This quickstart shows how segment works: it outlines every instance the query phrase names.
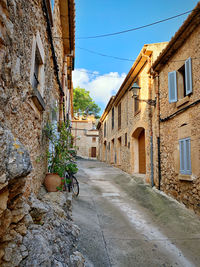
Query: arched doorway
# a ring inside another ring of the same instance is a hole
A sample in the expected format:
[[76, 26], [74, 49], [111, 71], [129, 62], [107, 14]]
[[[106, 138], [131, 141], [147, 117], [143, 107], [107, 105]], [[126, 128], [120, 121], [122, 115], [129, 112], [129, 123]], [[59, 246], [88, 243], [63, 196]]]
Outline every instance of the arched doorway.
[[132, 137], [132, 169], [134, 173], [146, 174], [146, 159], [145, 140], [145, 130], [143, 127], [139, 127], [137, 128], [136, 128], [132, 135], [133, 139]]
[[138, 147], [139, 163], [139, 173], [145, 174], [146, 172], [146, 159], [145, 142], [145, 132], [144, 128], [140, 134], [139, 133], [138, 140]]

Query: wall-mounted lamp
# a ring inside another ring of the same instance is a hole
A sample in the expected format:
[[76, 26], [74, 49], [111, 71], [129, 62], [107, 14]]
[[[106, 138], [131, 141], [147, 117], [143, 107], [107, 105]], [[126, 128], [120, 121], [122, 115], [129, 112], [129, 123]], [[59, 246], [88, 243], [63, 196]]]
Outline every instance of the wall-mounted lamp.
[[138, 82], [134, 82], [134, 84], [132, 86], [129, 90], [132, 91], [132, 97], [135, 98], [136, 101], [140, 101], [145, 102], [149, 105], [154, 106], [156, 106], [156, 100], [150, 100], [152, 99], [147, 100], [141, 99], [138, 98], [139, 94], [139, 92], [141, 88], [137, 83]]

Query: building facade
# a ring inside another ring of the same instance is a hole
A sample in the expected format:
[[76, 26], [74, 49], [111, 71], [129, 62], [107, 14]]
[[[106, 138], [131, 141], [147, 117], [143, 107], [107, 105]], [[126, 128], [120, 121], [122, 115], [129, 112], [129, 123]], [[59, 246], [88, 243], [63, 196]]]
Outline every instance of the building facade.
[[[151, 167], [152, 163], [151, 158], [152, 147], [151, 143], [152, 133], [152, 113], [156, 106], [148, 104], [155, 97], [152, 93], [153, 78], [148, 74], [149, 70], [159, 54], [168, 43], [159, 43], [157, 44], [148, 44], [144, 46], [122, 84], [116, 95], [111, 98], [99, 122], [98, 127], [100, 134], [99, 159], [115, 165], [123, 170], [132, 174], [134, 173], [146, 175], [146, 180], [150, 183], [151, 173]], [[139, 94], [134, 98], [132, 90], [134, 86], [139, 88]]]
[[158, 93], [158, 122], [155, 131], [157, 136], [160, 140], [160, 166], [155, 178], [160, 185], [161, 189], [175, 198], [200, 214], [200, 119], [200, 82], [199, 75], [200, 63], [199, 59], [200, 53], [199, 39], [200, 33], [200, 3], [196, 7], [174, 36], [153, 65], [151, 72], [154, 76], [154, 83], [155, 89]]
[[64, 121], [72, 115], [71, 107], [72, 89], [71, 74], [74, 63], [74, 45], [75, 9], [73, 0], [54, 0], [9, 1], [3, 0], [0, 3], [0, 117], [0, 212], [0, 266], [12, 266], [12, 259], [16, 259], [14, 251], [16, 246], [13, 244], [12, 256], [7, 257], [5, 248], [18, 237], [26, 232], [25, 216], [28, 212], [25, 207], [26, 199], [32, 192], [37, 193], [45, 177], [47, 171], [46, 154], [48, 143], [42, 130], [48, 121]]
[[77, 149], [77, 156], [88, 159], [96, 159], [98, 154], [99, 133], [97, 129], [96, 128], [95, 121], [94, 117], [90, 116], [88, 116], [87, 119], [76, 119], [72, 120], [72, 132], [74, 143], [74, 145]]

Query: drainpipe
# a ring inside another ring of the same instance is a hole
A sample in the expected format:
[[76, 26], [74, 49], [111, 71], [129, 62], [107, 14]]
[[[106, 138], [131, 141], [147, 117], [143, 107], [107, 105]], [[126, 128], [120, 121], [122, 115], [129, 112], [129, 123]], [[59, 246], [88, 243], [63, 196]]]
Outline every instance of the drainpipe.
[[157, 150], [158, 156], [157, 154], [158, 160], [158, 188], [160, 191], [161, 187], [161, 160], [160, 143], [160, 103], [159, 86], [159, 74], [154, 73], [156, 74], [155, 78], [156, 78], [157, 99], [157, 124], [158, 128], [157, 143]]
[[[153, 155], [153, 133], [152, 116], [153, 116], [152, 113], [152, 109], [153, 107], [149, 105], [149, 112], [150, 128], [150, 162], [151, 172], [150, 176], [151, 180], [151, 185], [153, 188], [154, 184], [154, 172]], [[149, 93], [148, 91], [149, 97], [147, 98], [152, 99], [152, 77], [153, 76], [149, 75], [148, 80], [148, 87]], [[151, 61], [152, 59], [150, 55], [148, 58], [149, 69], [151, 66]]]
[[161, 164], [160, 149], [160, 137], [157, 137], [158, 152], [158, 179], [159, 177], [158, 183], [159, 181], [158, 185], [158, 189], [160, 190], [161, 184]]
[[153, 188], [154, 184], [154, 172], [153, 157], [153, 137], [151, 134], [150, 141], [150, 151], [151, 149], [150, 153], [151, 165], [151, 185]]

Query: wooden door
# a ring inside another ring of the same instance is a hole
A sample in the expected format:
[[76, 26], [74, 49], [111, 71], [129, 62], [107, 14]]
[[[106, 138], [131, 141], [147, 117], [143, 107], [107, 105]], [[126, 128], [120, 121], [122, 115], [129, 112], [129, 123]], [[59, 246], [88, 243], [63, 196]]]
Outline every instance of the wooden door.
[[91, 150], [91, 157], [96, 157], [96, 147], [92, 147]]
[[138, 138], [139, 148], [139, 173], [145, 174], [146, 172], [146, 160], [145, 145], [145, 131], [143, 130], [140, 134]]

